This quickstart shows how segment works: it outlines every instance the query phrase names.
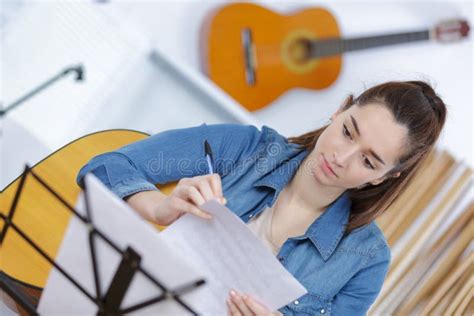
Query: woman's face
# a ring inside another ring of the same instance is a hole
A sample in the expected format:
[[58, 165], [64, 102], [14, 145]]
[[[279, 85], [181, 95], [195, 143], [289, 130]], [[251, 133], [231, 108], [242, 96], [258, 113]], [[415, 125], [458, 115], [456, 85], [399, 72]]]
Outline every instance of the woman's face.
[[[323, 184], [348, 189], [370, 182], [375, 185], [384, 180], [384, 175], [394, 167], [398, 158], [403, 152], [408, 134], [406, 127], [395, 122], [392, 113], [383, 106], [376, 104], [368, 104], [362, 107], [356, 104], [343, 112], [339, 109], [332, 117], [332, 122], [320, 136], [315, 147], [309, 157], [311, 172], [317, 181]], [[328, 162], [334, 173], [324, 166], [324, 158]]]

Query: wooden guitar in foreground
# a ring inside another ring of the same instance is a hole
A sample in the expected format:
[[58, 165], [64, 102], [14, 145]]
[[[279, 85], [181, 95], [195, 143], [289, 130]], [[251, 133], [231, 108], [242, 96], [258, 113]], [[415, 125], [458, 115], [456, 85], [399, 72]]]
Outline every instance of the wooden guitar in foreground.
[[[80, 168], [96, 155], [114, 150], [130, 143], [143, 139], [149, 135], [143, 133], [129, 130], [108, 130], [87, 135], [72, 142], [53, 153], [32, 167], [32, 171], [40, 177], [72, 206], [76, 203], [80, 189], [75, 180]], [[12, 221], [43, 249], [50, 257], [55, 258], [57, 254], [72, 214], [35, 179], [31, 175], [26, 178], [21, 196], [19, 200]], [[24, 287], [39, 291], [45, 286], [50, 271], [52, 266], [13, 230], [9, 228], [3, 239], [0, 252], [0, 265], [1, 271]], [[20, 181], [20, 176], [7, 186], [0, 194], [0, 212], [6, 215], [9, 211]], [[159, 187], [164, 194], [169, 194], [176, 184], [174, 181]], [[5, 225], [4, 221], [0, 220], [2, 232]], [[160, 231], [165, 227], [156, 225]]]
[[443, 42], [455, 41], [467, 36], [469, 32], [469, 24], [463, 20], [454, 20], [439, 24], [432, 29], [409, 32], [353, 38], [342, 38], [335, 17], [328, 11], [322, 8], [314, 8], [303, 10], [292, 15], [284, 16], [253, 3], [233, 3], [214, 10], [204, 22], [201, 32], [201, 62], [205, 73], [220, 87], [250, 111], [259, 110], [289, 89], [297, 87], [312, 89], [321, 89], [330, 86], [337, 78], [341, 69], [341, 55], [347, 52], [382, 46], [420, 41], [435, 40]]

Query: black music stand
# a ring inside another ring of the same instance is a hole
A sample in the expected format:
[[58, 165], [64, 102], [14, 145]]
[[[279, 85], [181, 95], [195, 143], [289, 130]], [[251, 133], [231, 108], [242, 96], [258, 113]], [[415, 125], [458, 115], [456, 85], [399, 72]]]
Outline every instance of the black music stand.
[[[26, 165], [20, 179], [20, 183], [7, 216], [0, 212], [0, 217], [5, 222], [0, 238], [1, 246], [10, 228], [16, 232], [45, 259], [79, 290], [97, 306], [97, 315], [119, 315], [132, 312], [167, 299], [172, 299], [194, 315], [199, 315], [179, 297], [204, 284], [204, 279], [190, 282], [175, 289], [169, 289], [140, 265], [141, 256], [132, 247], [122, 250], [96, 227], [93, 223], [87, 188], [84, 184], [85, 216], [81, 215], [75, 208], [68, 203], [27, 165]], [[88, 228], [88, 239], [91, 256], [95, 288], [95, 294], [91, 293], [68, 273], [62, 266], [57, 263], [21, 229], [14, 222], [14, 215], [28, 175], [32, 176], [57, 199]], [[105, 293], [101, 293], [101, 285], [98, 271], [96, 249], [95, 243], [96, 238], [100, 238], [120, 255], [122, 259], [114, 275], [109, 287]], [[134, 276], [137, 272], [141, 273], [157, 287], [162, 290], [162, 294], [134, 305], [122, 308], [120, 306]], [[26, 294], [22, 291], [17, 282], [2, 271], [0, 275], [0, 286], [21, 306], [29, 313], [38, 316], [37, 307]]]

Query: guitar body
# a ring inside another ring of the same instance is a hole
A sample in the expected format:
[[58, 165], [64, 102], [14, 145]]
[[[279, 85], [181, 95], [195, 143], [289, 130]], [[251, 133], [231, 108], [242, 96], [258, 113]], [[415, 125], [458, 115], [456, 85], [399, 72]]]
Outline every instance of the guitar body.
[[[50, 187], [61, 195], [70, 205], [74, 206], [81, 190], [75, 180], [80, 168], [96, 155], [114, 150], [127, 144], [146, 138], [148, 134], [129, 130], [109, 130], [91, 134], [75, 140], [47, 157], [33, 167], [32, 171], [44, 180]], [[12, 221], [43, 249], [51, 257], [55, 259], [72, 214], [56, 199], [35, 179], [28, 174]], [[28, 285], [41, 288], [45, 285], [52, 266], [10, 227], [0, 249], [0, 269], [9, 276]], [[0, 213], [8, 214], [20, 181], [20, 176], [5, 188], [0, 194]], [[176, 185], [173, 182], [159, 187], [167, 195]], [[5, 222], [0, 221], [2, 229]], [[161, 231], [164, 227], [156, 225]]]
[[[321, 89], [327, 87], [336, 80], [341, 68], [341, 55], [322, 58], [314, 58], [302, 61], [298, 54], [298, 42], [302, 39], [319, 39], [335, 37], [339, 37], [339, 30], [336, 20], [330, 12], [321, 8], [314, 8], [301, 11], [293, 15], [283, 16], [257, 5], [249, 3], [234, 3], [225, 6], [213, 12], [203, 25], [201, 43], [201, 56], [204, 70], [213, 81], [250, 111], [258, 110], [288, 90], [297, 87], [312, 89]], [[255, 83], [250, 85], [246, 79], [246, 66], [249, 61], [254, 64]], [[252, 46], [248, 57], [242, 40], [243, 34], [247, 28], [251, 36]]]

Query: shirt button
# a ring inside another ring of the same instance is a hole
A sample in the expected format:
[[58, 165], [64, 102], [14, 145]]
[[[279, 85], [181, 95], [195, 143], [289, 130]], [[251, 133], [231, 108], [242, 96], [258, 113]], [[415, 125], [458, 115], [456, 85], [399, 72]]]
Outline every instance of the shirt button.
[[325, 313], [325, 309], [321, 309], [320, 313], [323, 314]]
[[249, 217], [250, 218], [254, 215], [252, 214], [250, 214]]
[[299, 303], [298, 299], [297, 301], [296, 299], [294, 302], [295, 305], [298, 305]]

